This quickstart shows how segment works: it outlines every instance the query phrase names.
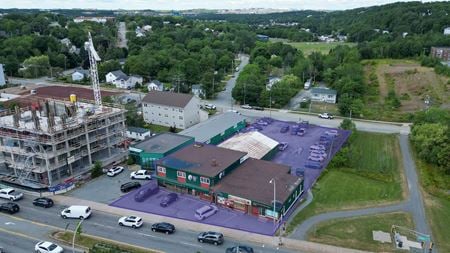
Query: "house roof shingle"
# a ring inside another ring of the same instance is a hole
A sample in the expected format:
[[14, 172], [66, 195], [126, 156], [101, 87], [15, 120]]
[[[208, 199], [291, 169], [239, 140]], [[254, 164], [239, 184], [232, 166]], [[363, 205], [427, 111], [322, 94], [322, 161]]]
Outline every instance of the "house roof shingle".
[[323, 94], [336, 95], [337, 93], [337, 91], [333, 89], [325, 88], [317, 87], [319, 88], [313, 88], [311, 89], [311, 93], [316, 94]]
[[190, 102], [193, 97], [193, 95], [180, 93], [168, 92], [157, 91], [153, 90], [154, 91], [150, 91], [143, 99], [143, 102], [168, 106], [175, 107], [183, 108]]

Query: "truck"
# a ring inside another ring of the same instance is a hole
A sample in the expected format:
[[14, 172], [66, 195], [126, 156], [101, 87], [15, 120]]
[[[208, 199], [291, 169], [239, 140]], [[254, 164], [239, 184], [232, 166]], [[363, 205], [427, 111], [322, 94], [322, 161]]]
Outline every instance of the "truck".
[[307, 90], [311, 87], [312, 81], [311, 77], [310, 79], [307, 80], [304, 85], [304, 89]]
[[7, 200], [15, 201], [20, 199], [23, 197], [23, 193], [15, 191], [13, 188], [2, 188], [4, 189], [0, 189], [0, 198], [9, 199]]

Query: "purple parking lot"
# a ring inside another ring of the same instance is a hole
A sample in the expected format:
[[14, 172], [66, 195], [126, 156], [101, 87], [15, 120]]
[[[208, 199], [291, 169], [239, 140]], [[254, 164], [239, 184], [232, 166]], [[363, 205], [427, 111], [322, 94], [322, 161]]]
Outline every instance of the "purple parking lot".
[[[280, 143], [284, 142], [288, 144], [284, 150], [280, 151], [270, 161], [291, 166], [291, 174], [298, 176], [303, 176], [305, 180], [304, 188], [305, 192], [310, 189], [330, 160], [341, 147], [348, 137], [351, 131], [340, 130], [312, 125], [305, 123], [286, 122], [263, 118], [254, 123], [242, 131], [258, 131], [275, 140]], [[272, 235], [276, 232], [276, 228], [271, 220], [250, 215], [238, 211], [219, 207], [219, 212], [199, 222], [194, 216], [195, 210], [210, 203], [189, 195], [183, 194], [178, 194], [179, 199], [164, 209], [159, 204], [162, 198], [171, 192], [165, 189], [160, 188], [159, 192], [149, 197], [144, 202], [135, 202], [134, 197], [136, 191], [128, 193], [112, 203], [110, 205], [127, 209], [198, 222], [256, 233], [267, 235]], [[139, 189], [153, 186], [157, 181], [152, 181]], [[291, 209], [284, 219], [288, 218], [293, 211]], [[285, 131], [287, 125], [289, 129]], [[285, 130], [281, 130], [284, 126]]]

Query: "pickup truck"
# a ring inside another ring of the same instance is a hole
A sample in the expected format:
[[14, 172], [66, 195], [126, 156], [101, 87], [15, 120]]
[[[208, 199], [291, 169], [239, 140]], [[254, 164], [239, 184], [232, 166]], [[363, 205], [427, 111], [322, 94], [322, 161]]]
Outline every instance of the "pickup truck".
[[10, 188], [2, 188], [4, 189], [0, 189], [0, 198], [4, 198], [13, 201], [21, 199], [23, 197], [23, 193], [15, 191], [14, 189]]

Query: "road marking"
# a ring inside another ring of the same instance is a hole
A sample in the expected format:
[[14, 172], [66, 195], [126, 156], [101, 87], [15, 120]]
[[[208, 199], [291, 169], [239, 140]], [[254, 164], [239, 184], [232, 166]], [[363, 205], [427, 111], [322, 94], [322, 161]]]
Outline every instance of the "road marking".
[[42, 241], [41, 239], [31, 236], [17, 232], [8, 230], [0, 227], [0, 231], [5, 233], [21, 237], [29, 239], [35, 241]]
[[5, 225], [15, 225], [15, 223], [11, 222], [5, 222]]
[[114, 227], [98, 223], [90, 223], [91, 225], [98, 226], [110, 229], [115, 229], [118, 227]]
[[143, 233], [137, 233], [143, 236], [155, 238], [157, 238], [157, 236]]
[[202, 246], [197, 244], [190, 243], [188, 242], [180, 241], [180, 243], [186, 245], [196, 247], [202, 248]]

